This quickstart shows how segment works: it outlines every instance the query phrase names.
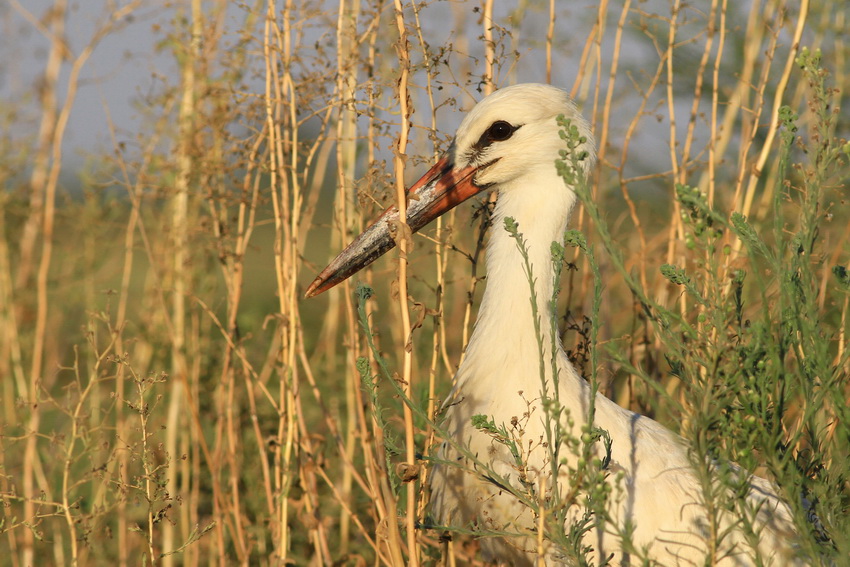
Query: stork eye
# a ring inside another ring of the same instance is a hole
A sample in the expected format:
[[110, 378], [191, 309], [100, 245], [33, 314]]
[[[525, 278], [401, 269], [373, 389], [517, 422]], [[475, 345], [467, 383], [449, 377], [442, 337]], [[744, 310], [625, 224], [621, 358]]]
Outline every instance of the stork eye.
[[481, 135], [477, 142], [473, 144], [471, 149], [474, 154], [478, 155], [486, 149], [494, 142], [499, 142], [507, 140], [522, 126], [521, 124], [515, 126], [504, 120], [497, 120], [490, 125]]
[[493, 123], [486, 132], [487, 137], [492, 141], [504, 141], [510, 138], [512, 135], [518, 128], [503, 120], [500, 120]]

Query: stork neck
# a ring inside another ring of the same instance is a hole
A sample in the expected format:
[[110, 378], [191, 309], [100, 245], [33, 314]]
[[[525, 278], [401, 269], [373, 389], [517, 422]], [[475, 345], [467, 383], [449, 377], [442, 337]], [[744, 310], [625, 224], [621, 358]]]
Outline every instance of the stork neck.
[[[575, 197], [572, 192], [563, 187], [562, 179], [548, 177], [535, 182], [526, 180], [521, 188], [500, 191], [487, 251], [487, 283], [475, 328], [467, 352], [467, 357], [492, 357], [493, 353], [509, 349], [512, 355], [506, 364], [527, 364], [540, 358], [539, 334], [546, 354], [553, 343], [550, 300], [553, 294], [554, 269], [551, 257], [551, 242], [563, 242], [563, 235]], [[534, 294], [536, 298], [536, 314], [532, 307], [532, 284], [529, 280], [525, 259], [518, 242], [505, 228], [505, 218], [515, 219], [531, 268]], [[535, 317], [540, 323], [535, 329]]]
[[551, 242], [561, 240], [553, 234], [546, 238], [540, 230], [521, 221], [517, 223], [518, 237], [511, 236], [505, 225], [506, 215], [495, 215], [487, 256], [487, 281], [479, 316], [479, 322], [494, 317], [508, 325], [533, 321], [532, 298], [536, 300], [536, 313], [543, 323], [551, 314], [549, 303], [553, 288], [553, 268], [549, 251]]

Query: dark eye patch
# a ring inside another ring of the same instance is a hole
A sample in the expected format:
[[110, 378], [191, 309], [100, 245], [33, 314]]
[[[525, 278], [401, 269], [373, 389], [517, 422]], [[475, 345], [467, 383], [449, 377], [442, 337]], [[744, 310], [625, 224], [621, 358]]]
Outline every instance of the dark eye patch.
[[507, 140], [522, 126], [520, 125], [515, 126], [504, 120], [497, 120], [488, 127], [473, 147], [479, 152], [490, 145], [494, 142], [499, 142]]

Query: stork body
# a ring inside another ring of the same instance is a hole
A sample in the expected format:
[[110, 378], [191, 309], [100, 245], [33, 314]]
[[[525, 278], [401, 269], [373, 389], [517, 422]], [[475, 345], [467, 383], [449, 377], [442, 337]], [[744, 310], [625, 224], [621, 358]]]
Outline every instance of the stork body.
[[[587, 140], [585, 149], [593, 156], [590, 130], [564, 92], [548, 85], [520, 85], [503, 89], [481, 101], [462, 122], [450, 152], [413, 187], [408, 222], [414, 230], [486, 186], [499, 191], [487, 254], [487, 283], [475, 328], [444, 408], [444, 428], [455, 443], [444, 442], [439, 457], [448, 464], [435, 465], [431, 478], [433, 517], [442, 525], [525, 534], [519, 537], [483, 537], [480, 542], [486, 559], [509, 565], [533, 565], [538, 559], [537, 519], [529, 507], [491, 478], [486, 467], [517, 489], [528, 489], [542, 499], [557, 485], [563, 495], [569, 488], [568, 470], [576, 465], [577, 453], [562, 449], [558, 479], [552, 478], [551, 451], [545, 446], [547, 417], [540, 399], [557, 397], [571, 421], [574, 436], [581, 436], [580, 426], [587, 422], [592, 390], [576, 372], [549, 326], [554, 271], [550, 257], [551, 242], [561, 242], [576, 196], [557, 173], [554, 164], [564, 146], [555, 117], [562, 114], [571, 119]], [[600, 394], [595, 395], [594, 425], [607, 431], [613, 441], [608, 469], [611, 491], [606, 506], [609, 522], [584, 534], [583, 544], [592, 548], [598, 565], [608, 557], [612, 565], [640, 564], [614, 533], [630, 525], [632, 545], [662, 566], [701, 565], [711, 556], [719, 566], [751, 565], [757, 552], [765, 564], [794, 564], [789, 540], [794, 533], [790, 512], [767, 481], [751, 476], [748, 502], [757, 510], [755, 539], [732, 527], [739, 520], [733, 512], [723, 513], [712, 531], [699, 484], [683, 439], [652, 420], [622, 408]], [[391, 208], [317, 278], [307, 293], [312, 296], [340, 281], [385, 251], [386, 244], [375, 244], [396, 215]], [[545, 381], [540, 373], [541, 353], [530, 300], [531, 289], [517, 241], [504, 230], [504, 218], [514, 218], [526, 244], [533, 275], [543, 349]], [[504, 445], [470, 424], [474, 415], [486, 415], [498, 426], [504, 425], [521, 446], [522, 466]], [[543, 547], [544, 559], [550, 565], [570, 563], [561, 550]], [[580, 500], [571, 511], [567, 523], [577, 520], [583, 512]], [[468, 448], [479, 464], [465, 457], [454, 445]], [[716, 530], [730, 531], [712, 548]], [[557, 376], [553, 376], [551, 358], [556, 359]]]

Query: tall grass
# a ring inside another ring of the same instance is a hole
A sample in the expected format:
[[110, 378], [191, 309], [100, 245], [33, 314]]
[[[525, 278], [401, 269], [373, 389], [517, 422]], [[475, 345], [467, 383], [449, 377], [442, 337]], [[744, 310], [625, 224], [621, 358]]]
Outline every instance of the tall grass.
[[[731, 461], [774, 480], [795, 513], [801, 551], [814, 563], [850, 564], [850, 420], [848, 134], [848, 113], [841, 105], [848, 85], [845, 5], [775, 0], [749, 3], [605, 2], [579, 7], [548, 1], [459, 3], [271, 0], [239, 6], [213, 1], [105, 3], [91, 37], [64, 39], [87, 14], [56, 0], [44, 15], [19, 2], [0, 12], [9, 37], [25, 42], [33, 31], [46, 43], [34, 97], [28, 98], [10, 82], [0, 109], [0, 397], [1, 563], [17, 566], [44, 564], [482, 564], [466, 525], [448, 531], [429, 528], [427, 482], [433, 447], [441, 440], [437, 411], [463, 353], [484, 283], [483, 248], [489, 226], [490, 199], [457, 209], [419, 236], [400, 235], [401, 249], [357, 277], [375, 290], [368, 300], [352, 280], [314, 301], [301, 298], [312, 276], [385, 205], [403, 202], [401, 190], [442, 152], [465, 110], [492, 89], [519, 81], [549, 81], [569, 89], [594, 125], [600, 159], [573, 223], [559, 302], [560, 324], [571, 359], [604, 393], [625, 407], [652, 416], [689, 439], [707, 499], [719, 506], [743, 506], [720, 489], [736, 479], [717, 476], [709, 461]], [[172, 59], [175, 73], [137, 77], [143, 132], [105, 131], [114, 147], [91, 155], [84, 169], [69, 170], [66, 126], [82, 87], [80, 76], [104, 40], [155, 17], [159, 56]], [[551, 537], [582, 562], [579, 527]], [[560, 521], [543, 506], [540, 523]], [[12, 38], [1, 44], [13, 56]]]

